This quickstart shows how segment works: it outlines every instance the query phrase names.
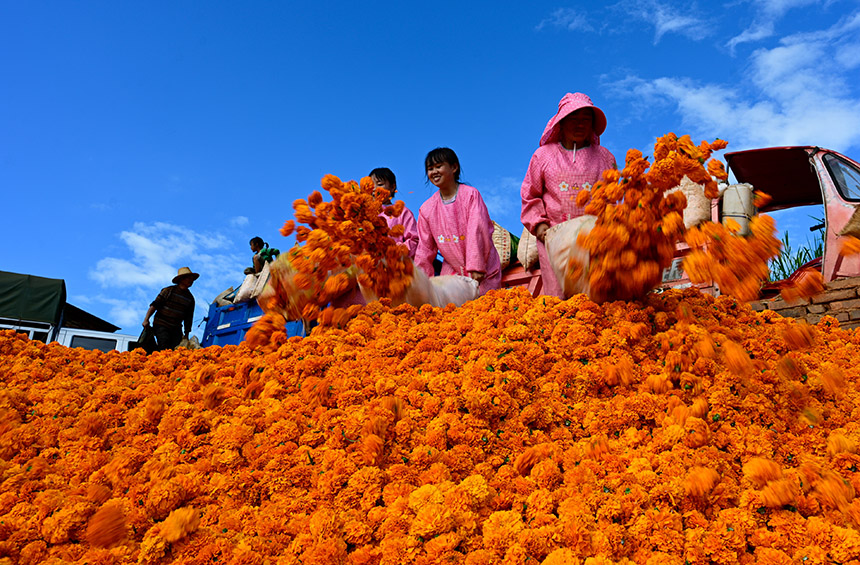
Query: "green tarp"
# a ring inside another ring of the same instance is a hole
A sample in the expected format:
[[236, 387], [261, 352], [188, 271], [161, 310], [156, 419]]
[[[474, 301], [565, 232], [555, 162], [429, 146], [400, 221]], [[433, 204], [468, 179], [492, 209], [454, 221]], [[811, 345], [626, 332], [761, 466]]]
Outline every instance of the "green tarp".
[[64, 280], [47, 278], [8, 272], [0, 271], [0, 318], [43, 322], [58, 326], [62, 315], [66, 299], [66, 292]]

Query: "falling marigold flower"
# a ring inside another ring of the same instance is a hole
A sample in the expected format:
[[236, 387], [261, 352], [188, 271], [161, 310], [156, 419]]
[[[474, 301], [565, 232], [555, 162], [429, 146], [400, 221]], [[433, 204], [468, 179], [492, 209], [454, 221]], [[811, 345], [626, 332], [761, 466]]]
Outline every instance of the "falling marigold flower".
[[758, 190], [753, 191], [753, 205], [757, 208], [763, 208], [772, 201], [772, 196], [768, 195], [768, 194]]
[[846, 257], [860, 253], [860, 238], [852, 236], [845, 236], [840, 241], [839, 255]]
[[292, 220], [287, 220], [279, 231], [282, 236], [287, 237], [292, 234], [295, 229], [295, 222]]
[[707, 495], [719, 481], [719, 474], [714, 470], [707, 467], [697, 466], [690, 469], [684, 481], [684, 486], [685, 492], [689, 495], [699, 497]]
[[806, 268], [799, 271], [792, 278], [793, 280], [786, 285], [780, 292], [781, 297], [787, 301], [810, 298], [824, 291], [825, 288], [822, 273], [814, 268]]
[[708, 162], [707, 167], [708, 173], [714, 177], [720, 180], [726, 180], [728, 176], [723, 164], [720, 160], [716, 159], [712, 159]]
[[732, 341], [728, 341], [722, 344], [723, 354], [726, 364], [730, 371], [737, 375], [747, 375], [751, 373], [753, 369], [753, 365], [748, 353], [743, 347]]
[[743, 472], [744, 476], [759, 488], [763, 486], [770, 481], [776, 480], [782, 477], [782, 470], [778, 464], [771, 460], [759, 457], [754, 457], [743, 465]]

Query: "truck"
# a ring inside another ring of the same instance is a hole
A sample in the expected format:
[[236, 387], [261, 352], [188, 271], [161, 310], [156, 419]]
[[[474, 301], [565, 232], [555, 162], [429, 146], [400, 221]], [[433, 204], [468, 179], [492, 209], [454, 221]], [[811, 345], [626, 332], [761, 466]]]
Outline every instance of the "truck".
[[9, 329], [24, 334], [29, 338], [47, 343], [56, 342], [65, 346], [104, 351], [130, 351], [137, 347], [137, 336], [116, 333], [120, 328], [67, 302], [64, 279], [54, 279], [10, 272], [0, 271], [0, 330]]
[[[208, 314], [204, 320], [206, 324], [201, 342], [201, 346], [205, 347], [215, 345], [237, 345], [244, 340], [247, 332], [263, 315], [263, 311], [255, 299], [232, 304], [220, 305], [214, 302], [210, 306]], [[285, 328], [288, 336], [305, 336], [305, 330], [302, 321], [288, 321]]]
[[[737, 151], [724, 154], [728, 170], [738, 184], [747, 184], [771, 197], [771, 201], [757, 211], [764, 213], [804, 206], [821, 206], [821, 212], [815, 216], [825, 220], [810, 230], [823, 230], [823, 254], [801, 267], [819, 269], [825, 282], [860, 275], [860, 255], [844, 257], [839, 254], [841, 231], [848, 223], [860, 201], [860, 163], [836, 151], [816, 146], [784, 146]], [[525, 286], [535, 296], [541, 292], [540, 268], [526, 270], [517, 262], [505, 269], [502, 281], [504, 287]], [[692, 285], [682, 268], [682, 260], [690, 249], [683, 243], [678, 245], [673, 264], [664, 271], [661, 289], [686, 287]], [[712, 220], [718, 221], [737, 216], [740, 211], [727, 209], [722, 198], [712, 201]], [[764, 289], [773, 293], [779, 284], [771, 284]], [[703, 287], [704, 291], [719, 292], [715, 287]]]

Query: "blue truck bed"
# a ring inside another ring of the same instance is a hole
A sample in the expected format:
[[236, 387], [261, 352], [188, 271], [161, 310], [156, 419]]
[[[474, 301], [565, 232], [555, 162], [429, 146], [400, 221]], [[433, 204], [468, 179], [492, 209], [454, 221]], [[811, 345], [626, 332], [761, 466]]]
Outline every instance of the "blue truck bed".
[[[215, 345], [237, 345], [243, 341], [247, 332], [259, 318], [263, 317], [263, 311], [255, 300], [220, 307], [211, 303], [201, 344], [204, 347]], [[304, 328], [302, 322], [286, 322], [287, 336], [304, 336]]]

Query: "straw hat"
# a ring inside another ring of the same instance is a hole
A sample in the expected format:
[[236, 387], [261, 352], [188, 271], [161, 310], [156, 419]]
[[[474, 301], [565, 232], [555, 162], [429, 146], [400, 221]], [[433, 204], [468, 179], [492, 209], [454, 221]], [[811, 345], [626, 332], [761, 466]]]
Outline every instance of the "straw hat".
[[190, 267], [183, 267], [178, 270], [178, 274], [172, 279], [173, 284], [177, 284], [181, 278], [188, 276], [192, 277], [192, 280], [196, 280], [200, 275], [191, 271]]

